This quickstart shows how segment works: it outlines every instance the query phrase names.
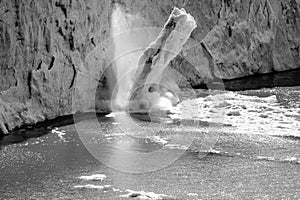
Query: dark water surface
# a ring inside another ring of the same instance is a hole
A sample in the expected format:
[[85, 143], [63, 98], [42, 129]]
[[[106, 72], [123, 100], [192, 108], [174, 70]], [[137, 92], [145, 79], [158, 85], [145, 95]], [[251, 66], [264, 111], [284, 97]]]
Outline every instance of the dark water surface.
[[[90, 154], [82, 143], [73, 124], [59, 127], [67, 133], [63, 139], [53, 132], [37, 138], [31, 138], [18, 144], [2, 146], [0, 157], [0, 193], [0, 199], [121, 199], [119, 195], [126, 194], [125, 190], [146, 191], [170, 195], [180, 199], [300, 199], [300, 159], [300, 139], [279, 138], [259, 135], [230, 134], [219, 132], [219, 138], [217, 143], [214, 147], [215, 150], [200, 160], [197, 147], [193, 146], [177, 160], [165, 168], [153, 172], [138, 174], [127, 173], [112, 169], [104, 165]], [[109, 131], [101, 133], [96, 130], [87, 129], [86, 133], [98, 139], [89, 142], [101, 145], [110, 144], [114, 141], [122, 141], [129, 140], [121, 136], [111, 136]], [[132, 150], [141, 152], [146, 149], [153, 148], [161, 143], [132, 140], [128, 148]], [[78, 179], [81, 175], [105, 174], [107, 178], [103, 181], [90, 181]], [[112, 118], [99, 117], [103, 130], [115, 130]], [[99, 189], [80, 189], [75, 187], [88, 184], [95, 185], [111, 185], [110, 189], [105, 190]], [[80, 122], [86, 125], [90, 123], [90, 119]], [[162, 161], [158, 159], [152, 161], [158, 164]], [[197, 196], [190, 196], [190, 192]], [[170, 148], [170, 153], [175, 150]], [[181, 134], [187, 134], [183, 130]], [[201, 131], [198, 136], [201, 137]]]
[[300, 69], [295, 70], [280, 72], [269, 74], [256, 75], [237, 79], [233, 80], [225, 80], [224, 83], [226, 90], [240, 91], [241, 90], [252, 90], [264, 88], [285, 87], [289, 87], [300, 86]]
[[[200, 151], [199, 145], [195, 141], [184, 154], [166, 167], [155, 171], [137, 174], [123, 172], [109, 167], [98, 160], [88, 151], [85, 144], [100, 149], [99, 154], [105, 155], [122, 148], [133, 152], [144, 153], [159, 149], [165, 144], [163, 138], [169, 134], [179, 138], [193, 133], [196, 139], [201, 140], [205, 134], [205, 127], [199, 127], [193, 131], [189, 126], [177, 128], [175, 124], [170, 124], [163, 127], [157, 124], [150, 124], [146, 122], [138, 122], [148, 130], [149, 137], [143, 138], [136, 138], [124, 135], [113, 118], [104, 116], [98, 116], [100, 128], [96, 129], [92, 124], [92, 114], [80, 116], [81, 133], [86, 133], [87, 139], [84, 144], [71, 118], [61, 118], [46, 124], [42, 124], [38, 127], [19, 130], [15, 136], [9, 136], [0, 141], [0, 199], [99, 199], [103, 200], [114, 199], [127, 199], [120, 196], [126, 194], [126, 190], [151, 192], [172, 196], [177, 199], [300, 199], [300, 137], [275, 137], [265, 133], [259, 134], [245, 133], [241, 134], [231, 132], [229, 127], [223, 127], [216, 129], [214, 133], [217, 137], [216, 143], [206, 156], [202, 157], [205, 152]], [[278, 88], [242, 91], [238, 93], [253, 96], [264, 96], [276, 95], [281, 105], [293, 110], [299, 107], [299, 101], [300, 87], [294, 87], [284, 88]], [[79, 177], [102, 174], [107, 177], [103, 180], [84, 180]], [[168, 156], [181, 149], [180, 145], [165, 149]], [[154, 164], [160, 165], [166, 157], [161, 157], [150, 161]], [[123, 157], [123, 166], [132, 164], [133, 160]], [[105, 185], [111, 185], [104, 188], [97, 187]], [[147, 162], [140, 162], [140, 166]]]

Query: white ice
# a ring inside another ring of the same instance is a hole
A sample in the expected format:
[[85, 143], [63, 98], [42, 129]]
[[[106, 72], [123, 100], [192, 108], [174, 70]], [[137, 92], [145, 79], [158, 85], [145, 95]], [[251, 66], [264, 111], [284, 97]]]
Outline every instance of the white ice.
[[300, 109], [295, 108], [291, 109], [280, 106], [275, 95], [264, 98], [253, 96], [242, 95], [232, 92], [223, 92], [219, 94], [213, 94], [203, 98], [201, 98], [186, 100], [182, 102], [174, 108], [172, 112], [176, 114], [170, 116], [174, 119], [190, 119], [197, 120], [224, 125], [232, 127], [227, 129], [232, 133], [261, 134], [266, 134], [276, 136], [289, 136], [300, 137], [300, 121], [294, 116], [300, 116], [299, 113]]
[[155, 200], [172, 199], [168, 196], [163, 194], [157, 194], [153, 192], [136, 191], [131, 190], [127, 190], [125, 191], [129, 193], [128, 194], [122, 195], [119, 196], [122, 198], [131, 198], [133, 197], [137, 199], [146, 200]]
[[93, 174], [95, 175], [84, 176], [80, 176], [79, 179], [90, 181], [103, 181], [106, 177], [106, 175], [102, 174]]

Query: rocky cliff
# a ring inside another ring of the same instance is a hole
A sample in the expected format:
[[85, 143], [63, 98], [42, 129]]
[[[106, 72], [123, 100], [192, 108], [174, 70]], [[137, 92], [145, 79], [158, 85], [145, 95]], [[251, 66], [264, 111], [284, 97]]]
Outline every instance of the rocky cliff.
[[[24, 124], [30, 124], [79, 111], [86, 111], [92, 108], [94, 96], [88, 94], [96, 95], [97, 88], [102, 88], [102, 97], [107, 98], [105, 85], [106, 79], [101, 77], [106, 55], [105, 51], [109, 51], [109, 47], [92, 51], [110, 35], [109, 20], [112, 7], [109, 0], [105, 1], [91, 0], [87, 1], [75, 0], [66, 1], [32, 0], [5, 0], [0, 2], [0, 50], [1, 54], [0, 61], [0, 130], [4, 133]], [[95, 55], [88, 54], [93, 51]], [[86, 60], [88, 55], [90, 59]]]
[[[178, 7], [183, 7], [195, 17], [197, 22], [198, 27], [193, 33], [191, 37], [192, 41], [186, 47], [178, 57], [172, 63], [172, 67], [184, 74], [189, 81], [195, 86], [200, 84], [207, 80], [217, 77], [224, 79], [232, 79], [255, 74], [268, 73], [276, 71], [283, 71], [300, 67], [300, 52], [299, 48], [300, 44], [300, 0], [211, 0], [189, 1], [184, 0], [170, 1], [150, 1], [126, 0], [122, 2], [126, 5], [130, 13], [137, 13], [149, 21], [149, 24], [155, 26], [162, 26], [164, 22], [167, 18], [174, 5]], [[194, 44], [196, 40], [199, 44]]]
[[113, 39], [110, 39], [111, 33], [111, 16], [117, 3], [124, 13], [127, 29], [150, 26], [162, 27], [166, 21], [174, 6], [183, 7], [196, 18], [198, 27], [192, 34], [191, 38], [178, 57], [171, 62], [171, 67], [179, 71], [195, 87], [216, 77], [230, 79], [261, 73], [266, 73], [291, 69], [300, 67], [300, 0], [201, 0], [197, 1], [175, 0], [154, 1], [150, 0], [16, 0], [1, 0], [0, 6], [0, 131], [5, 133], [24, 124], [33, 124], [37, 122], [80, 111], [87, 111], [96, 108], [100, 111], [109, 110], [109, 103], [111, 88], [116, 80], [112, 68], [106, 67], [112, 64], [115, 48]]

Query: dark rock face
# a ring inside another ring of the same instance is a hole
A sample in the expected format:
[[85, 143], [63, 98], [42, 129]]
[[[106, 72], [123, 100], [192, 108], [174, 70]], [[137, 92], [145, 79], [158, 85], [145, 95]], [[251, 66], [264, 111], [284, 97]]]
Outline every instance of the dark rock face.
[[212, 0], [190, 1], [154, 1], [144, 2], [136, 0], [125, 0], [125, 5], [135, 5], [128, 8], [132, 13], [138, 13], [141, 8], [147, 11], [140, 13], [144, 18], [148, 19], [149, 23], [154, 26], [162, 26], [168, 15], [171, 11], [174, 5], [178, 7], [183, 7], [195, 17], [198, 27], [192, 34], [191, 39], [198, 41], [198, 45], [193, 42], [186, 45], [186, 50], [182, 51], [178, 58], [172, 61], [171, 66], [183, 74], [194, 87], [216, 77], [226, 79], [230, 79], [242, 77], [255, 74], [269, 73], [275, 71], [283, 71], [300, 67], [300, 53], [299, 49], [300, 43], [300, 0]]
[[[106, 54], [103, 49], [95, 50], [98, 52], [97, 56], [93, 56], [92, 63], [86, 61], [88, 54], [96, 49], [99, 44], [109, 37], [109, 14], [112, 8], [109, 0], [100, 2], [96, 0], [83, 1], [79, 0], [68, 1], [28, 0], [5, 0], [0, 2], [0, 125], [0, 131], [5, 134], [10, 130], [23, 124], [30, 124], [79, 111], [85, 111], [92, 108], [95, 104], [94, 99], [97, 88], [106, 89], [101, 84], [101, 76]], [[92, 94], [87, 96], [85, 92]]]
[[300, 38], [299, 29], [300, 21], [298, 9], [300, 5], [295, 1], [275, 1], [266, 0], [262, 1], [241, 1], [234, 6], [247, 5], [248, 14], [243, 18], [239, 17], [239, 10], [231, 8], [231, 15], [226, 15], [226, 4], [223, 10], [224, 21], [222, 20], [207, 34], [203, 41], [208, 50], [212, 55], [219, 73], [215, 75], [221, 78], [230, 79], [255, 74], [269, 73], [273, 71], [281, 71], [300, 67], [299, 60], [300, 56], [298, 51]]
[[[180, 72], [194, 87], [216, 77], [231, 79], [259, 73], [266, 73], [276, 71], [281, 71], [300, 67], [300, 0], [199, 0], [195, 1], [177, 0], [152, 1], [130, 0], [88, 0], [84, 1], [80, 0], [65, 1], [61, 0], [1, 0], [0, 5], [0, 130], [4, 133], [23, 124], [30, 124], [79, 111], [86, 111], [92, 109], [96, 106], [99, 110], [109, 110], [104, 101], [110, 98], [110, 88], [114, 83], [114, 77], [110, 71], [105, 69], [112, 59], [114, 48], [111, 40], [105, 40], [111, 36], [110, 25], [111, 14], [116, 3], [123, 7], [125, 12], [139, 16], [147, 26], [162, 27], [170, 14], [174, 6], [185, 9], [194, 16], [198, 26], [178, 57], [171, 62], [170, 66]], [[136, 28], [133, 20], [130, 28]]]

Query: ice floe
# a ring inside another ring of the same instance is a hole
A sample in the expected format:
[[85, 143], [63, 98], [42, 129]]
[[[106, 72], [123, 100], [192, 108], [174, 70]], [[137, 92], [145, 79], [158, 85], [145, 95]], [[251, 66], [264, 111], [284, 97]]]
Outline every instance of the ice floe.
[[117, 115], [116, 114], [112, 112], [112, 113], [105, 115], [105, 117], [109, 118], [113, 118]]
[[74, 188], [79, 189], [94, 189], [103, 190], [107, 190], [112, 189], [112, 186], [110, 185], [103, 185], [105, 186], [99, 185], [88, 184], [86, 185], [78, 185], [74, 186]]
[[80, 176], [79, 179], [90, 181], [103, 181], [106, 177], [106, 175], [102, 174], [93, 174], [95, 175], [85, 176]]
[[283, 161], [291, 162], [295, 162], [299, 160], [295, 157], [287, 157], [289, 158], [285, 158]]
[[300, 164], [300, 159], [295, 157], [278, 158], [272, 157], [260, 156], [259, 155], [256, 159], [264, 161], [269, 161], [276, 162], [287, 163], [296, 164]]
[[144, 200], [175, 200], [173, 197], [162, 194], [157, 194], [153, 192], [136, 191], [131, 190], [127, 190], [125, 191], [129, 194], [121, 195], [119, 196], [122, 198], [134, 198]]
[[197, 197], [199, 195], [195, 193], [188, 193], [187, 196], [192, 196]]

